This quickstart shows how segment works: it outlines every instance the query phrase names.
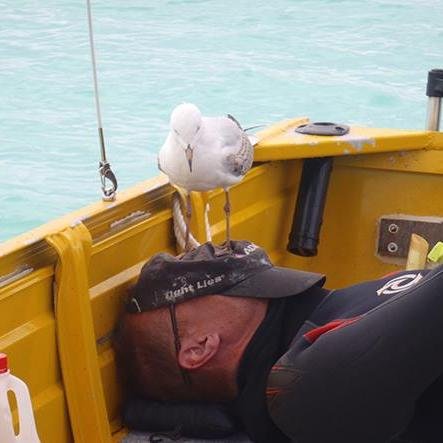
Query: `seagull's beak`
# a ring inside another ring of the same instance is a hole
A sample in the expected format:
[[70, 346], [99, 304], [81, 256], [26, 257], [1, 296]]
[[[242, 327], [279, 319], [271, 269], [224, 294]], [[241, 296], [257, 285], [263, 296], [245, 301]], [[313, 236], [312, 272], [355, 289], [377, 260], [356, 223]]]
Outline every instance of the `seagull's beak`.
[[192, 165], [193, 153], [193, 149], [189, 143], [187, 147], [185, 150], [186, 157], [189, 165], [190, 172], [192, 173]]

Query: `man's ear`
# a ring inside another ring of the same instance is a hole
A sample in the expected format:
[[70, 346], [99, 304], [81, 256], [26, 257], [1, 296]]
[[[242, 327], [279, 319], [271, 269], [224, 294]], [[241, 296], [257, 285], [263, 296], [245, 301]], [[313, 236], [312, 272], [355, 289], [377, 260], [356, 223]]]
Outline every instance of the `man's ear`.
[[178, 361], [181, 367], [190, 370], [199, 368], [205, 364], [218, 352], [220, 344], [220, 336], [216, 333], [210, 333], [199, 337], [190, 337], [184, 338], [181, 342], [181, 348], [178, 357]]

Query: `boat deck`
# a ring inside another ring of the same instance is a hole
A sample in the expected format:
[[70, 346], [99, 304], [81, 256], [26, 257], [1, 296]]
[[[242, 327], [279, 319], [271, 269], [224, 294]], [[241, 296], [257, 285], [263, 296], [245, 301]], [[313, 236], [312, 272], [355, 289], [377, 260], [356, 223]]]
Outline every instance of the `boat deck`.
[[[186, 443], [251, 443], [251, 440], [244, 434], [239, 433], [226, 438], [209, 440], [207, 439], [191, 439], [185, 438], [175, 439], [171, 439], [167, 437], [154, 437], [154, 441], [161, 443], [177, 442]], [[151, 441], [150, 438], [151, 434], [147, 433], [131, 432], [120, 443], [147, 443]]]

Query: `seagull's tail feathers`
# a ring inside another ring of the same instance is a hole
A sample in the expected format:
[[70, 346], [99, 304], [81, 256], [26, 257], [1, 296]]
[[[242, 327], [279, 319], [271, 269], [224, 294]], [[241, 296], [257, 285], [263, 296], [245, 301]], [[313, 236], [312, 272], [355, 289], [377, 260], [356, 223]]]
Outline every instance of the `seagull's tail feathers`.
[[264, 124], [258, 124], [260, 125], [256, 125], [249, 127], [245, 128], [244, 131], [246, 132], [259, 128], [267, 126]]
[[248, 138], [250, 142], [253, 147], [257, 145], [259, 141], [258, 137], [256, 135], [252, 134], [253, 135], [247, 135]]
[[241, 130], [243, 130], [242, 126], [240, 124], [237, 119], [230, 114], [227, 114], [227, 118], [228, 118], [234, 122]]
[[[235, 123], [241, 130], [245, 132], [253, 130], [265, 126], [264, 124], [256, 125], [243, 129], [237, 119], [230, 114], [227, 114], [227, 117]], [[249, 135], [247, 136], [253, 147], [254, 146], [258, 143], [258, 138], [254, 135]]]

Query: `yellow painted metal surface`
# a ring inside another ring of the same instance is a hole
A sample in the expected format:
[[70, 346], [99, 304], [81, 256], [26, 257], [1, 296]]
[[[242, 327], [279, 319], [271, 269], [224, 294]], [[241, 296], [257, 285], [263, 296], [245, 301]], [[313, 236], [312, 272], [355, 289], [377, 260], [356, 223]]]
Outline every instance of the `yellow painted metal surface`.
[[[0, 350], [9, 354], [13, 372], [26, 381], [30, 389], [41, 443], [62, 443], [74, 441], [119, 441], [124, 434], [119, 415], [121, 396], [111, 343], [111, 335], [128, 288], [135, 280], [143, 263], [157, 251], [177, 252], [172, 226], [171, 198], [174, 190], [162, 175], [120, 193], [114, 203], [99, 202], [0, 245]], [[328, 287], [337, 287], [385, 274], [405, 265], [377, 257], [376, 252], [378, 219], [386, 214], [405, 214], [443, 217], [443, 200], [438, 197], [443, 185], [443, 137], [440, 133], [353, 128], [348, 139], [293, 136], [293, 127], [309, 121], [304, 117], [275, 125], [259, 133], [260, 142], [255, 155], [256, 165], [239, 185], [231, 189], [232, 237], [250, 239], [268, 250], [273, 261], [279, 264], [326, 273]], [[327, 199], [318, 253], [317, 257], [305, 258], [291, 255], [286, 250], [304, 157], [335, 156]], [[202, 221], [206, 202], [210, 205], [209, 218], [213, 240], [220, 243], [225, 239], [224, 193], [220, 189], [202, 195], [192, 194], [194, 234], [201, 242], [206, 239]], [[87, 440], [83, 427], [95, 435]], [[56, 294], [52, 288], [57, 281]]]
[[79, 223], [74, 227], [67, 228], [61, 232], [47, 237], [48, 243], [57, 251], [58, 259], [55, 277], [56, 290], [55, 295], [55, 307], [57, 331], [58, 349], [69, 410], [70, 421], [75, 443], [86, 443], [90, 442], [107, 443], [111, 442], [111, 434], [105, 404], [103, 388], [99, 370], [94, 332], [88, 283], [88, 269], [92, 240], [89, 232], [83, 224]]
[[[6, 272], [9, 258], [14, 257], [14, 252], [21, 251], [20, 260], [29, 251], [36, 255], [40, 252], [44, 255], [45, 251], [41, 252], [38, 248], [44, 249], [40, 242], [48, 235], [59, 232], [63, 229], [82, 221], [89, 228], [94, 239], [102, 235], [107, 236], [111, 230], [118, 231], [125, 227], [125, 219], [130, 221], [129, 217], [139, 211], [141, 212], [140, 217], [149, 216], [149, 212], [156, 212], [159, 200], [164, 204], [163, 196], [164, 188], [169, 185], [167, 177], [162, 174], [158, 176], [140, 183], [126, 190], [119, 192], [115, 201], [111, 202], [100, 201], [61, 217], [0, 244], [0, 271], [3, 276]], [[110, 226], [116, 222], [121, 224]]]
[[53, 266], [46, 266], [31, 273], [21, 279], [4, 286], [0, 286], [0, 350], [7, 353], [10, 361], [11, 372], [26, 381], [31, 394], [37, 427], [42, 443], [72, 442], [70, 427], [58, 358], [53, 304], [52, 284]]
[[278, 124], [258, 134], [259, 142], [255, 150], [255, 161], [283, 160], [301, 158], [322, 157], [365, 154], [374, 153], [423, 149], [442, 149], [439, 136], [432, 132], [422, 131], [411, 131], [358, 127], [352, 126], [348, 134], [341, 136], [324, 136], [300, 134], [295, 131], [296, 127], [307, 122], [307, 119], [301, 118]]
[[402, 214], [443, 217], [443, 201], [438, 196], [439, 191], [443, 186], [443, 175], [403, 171], [391, 171], [383, 169], [364, 168], [361, 162], [358, 167], [341, 166], [338, 161], [332, 172], [323, 222], [318, 256], [310, 258], [297, 257], [289, 254], [285, 255], [284, 264], [309, 270], [323, 270], [327, 275], [327, 286], [337, 287], [380, 276], [403, 268], [406, 262], [399, 263], [379, 258], [376, 253], [376, 245], [378, 233], [378, 221], [382, 215]]

